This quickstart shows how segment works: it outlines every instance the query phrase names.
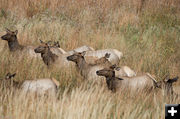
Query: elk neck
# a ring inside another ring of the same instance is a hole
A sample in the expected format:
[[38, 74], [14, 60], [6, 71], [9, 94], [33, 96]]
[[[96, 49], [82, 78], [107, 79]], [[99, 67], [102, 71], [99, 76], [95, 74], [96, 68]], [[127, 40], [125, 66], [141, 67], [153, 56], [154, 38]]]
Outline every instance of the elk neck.
[[21, 50], [25, 47], [21, 45], [20, 45], [16, 37], [15, 38], [13, 41], [8, 41], [8, 44], [10, 51], [14, 51]]
[[43, 58], [44, 63], [48, 66], [55, 62], [58, 57], [58, 56], [54, 54], [49, 50], [51, 49], [48, 49], [44, 52], [46, 53], [41, 53], [41, 57]]

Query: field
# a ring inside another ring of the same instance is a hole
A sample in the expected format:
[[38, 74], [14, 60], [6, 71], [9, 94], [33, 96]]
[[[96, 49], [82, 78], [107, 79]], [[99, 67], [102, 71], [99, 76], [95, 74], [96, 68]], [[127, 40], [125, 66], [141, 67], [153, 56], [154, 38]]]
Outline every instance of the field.
[[[4, 35], [6, 27], [12, 30], [18, 30], [18, 39], [21, 44], [37, 46], [40, 44], [39, 39], [46, 41], [59, 41], [62, 48], [67, 51], [83, 45], [91, 46], [96, 49], [115, 48], [122, 52], [124, 56], [121, 60], [119, 66], [127, 65], [137, 72], [148, 72], [154, 75], [158, 81], [163, 80], [164, 75], [168, 75], [171, 77], [180, 76], [180, 0], [102, 0], [15, 0], [0, 0], [0, 36]], [[0, 86], [0, 119], [76, 119], [164, 119], [165, 113], [165, 104], [170, 103], [180, 103], [180, 99], [163, 96], [163, 92], [146, 94], [142, 93], [136, 94], [132, 94], [128, 92], [123, 92], [113, 93], [107, 90], [106, 87], [99, 86], [95, 86], [88, 82], [83, 80], [81, 76], [73, 69], [69, 71], [59, 70], [54, 69], [50, 70], [43, 64], [42, 60], [30, 59], [26, 57], [19, 59], [9, 52], [7, 42], [0, 40], [0, 79], [4, 77], [8, 72], [17, 73], [15, 80], [19, 81], [37, 78], [53, 77], [57, 79], [60, 83], [58, 95], [58, 99], [52, 97], [48, 99], [44, 97], [36, 98], [28, 96], [26, 97], [22, 96], [18, 90], [14, 95], [14, 89], [9, 89], [5, 90]], [[180, 80], [173, 86], [176, 87], [180, 86]], [[174, 91], [180, 93], [179, 89]]]

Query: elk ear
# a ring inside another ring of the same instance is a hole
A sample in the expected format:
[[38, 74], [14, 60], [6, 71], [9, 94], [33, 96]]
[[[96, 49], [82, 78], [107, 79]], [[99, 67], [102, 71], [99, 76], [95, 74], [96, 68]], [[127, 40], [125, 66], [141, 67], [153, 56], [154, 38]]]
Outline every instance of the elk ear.
[[14, 34], [15, 33], [16, 36], [18, 34], [18, 30], [15, 30]]
[[7, 33], [12, 32], [7, 28], [5, 28]]
[[179, 77], [175, 77], [177, 78], [170, 79], [166, 79], [165, 82], [169, 83], [173, 83], [177, 81]]
[[60, 47], [59, 40], [58, 42], [57, 40], [56, 44], [59, 49]]
[[11, 75], [11, 78], [15, 77], [16, 73], [15, 73]]
[[116, 68], [116, 64], [112, 65], [108, 68], [115, 70], [114, 69]]
[[53, 45], [52, 41], [49, 41], [44, 44], [50, 47], [54, 47], [54, 43]]
[[121, 68], [120, 67], [116, 67], [115, 70], [119, 71]]
[[49, 49], [51, 47], [50, 44], [46, 43], [45, 44]]
[[124, 80], [124, 79], [117, 77], [115, 77], [115, 79], [120, 80]]
[[80, 54], [83, 56], [85, 56], [86, 52], [87, 51], [84, 51]]
[[105, 56], [105, 58], [109, 58], [111, 54], [110, 53], [106, 53]]
[[8, 72], [5, 77], [5, 79], [9, 79], [11, 75], [12, 74]]
[[40, 42], [41, 43], [45, 43], [40, 39], [39, 38]]

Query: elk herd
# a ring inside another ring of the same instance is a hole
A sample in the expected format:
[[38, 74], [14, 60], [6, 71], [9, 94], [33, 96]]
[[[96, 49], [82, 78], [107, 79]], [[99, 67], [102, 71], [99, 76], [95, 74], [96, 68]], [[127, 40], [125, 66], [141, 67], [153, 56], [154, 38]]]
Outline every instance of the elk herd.
[[[117, 92], [120, 90], [125, 90], [129, 91], [134, 92], [142, 91], [151, 92], [156, 89], [159, 90], [163, 90], [165, 93], [165, 95], [174, 95], [173, 86], [172, 84], [178, 80], [178, 77], [173, 78], [171, 79], [166, 77], [166, 78], [160, 81], [157, 81], [154, 76], [148, 73], [139, 74], [134, 71], [128, 66], [118, 66], [121, 58], [124, 54], [116, 49], [110, 49], [94, 50], [92, 47], [84, 46], [74, 49], [70, 51], [66, 51], [60, 48], [59, 42], [51, 42], [53, 41], [44, 42], [40, 39], [40, 45], [36, 47], [30, 46], [21, 45], [18, 41], [17, 37], [18, 31], [12, 31], [6, 28], [6, 34], [1, 37], [1, 39], [7, 41], [9, 49], [13, 54], [17, 54], [21, 53], [31, 58], [37, 58], [43, 61], [47, 68], [55, 67], [58, 68], [64, 68], [68, 69], [75, 68], [81, 75], [85, 80], [92, 81], [96, 83], [102, 83], [102, 80], [104, 80], [105, 84], [109, 90], [113, 92]], [[1, 84], [8, 87], [7, 83], [14, 87], [20, 89], [25, 93], [30, 92], [37, 93], [41, 95], [46, 94], [56, 95], [58, 88], [60, 84], [56, 79], [52, 78], [46, 78], [30, 80], [25, 80], [22, 82], [18, 82], [12, 79], [17, 75], [8, 73], [4, 78], [0, 80]]]

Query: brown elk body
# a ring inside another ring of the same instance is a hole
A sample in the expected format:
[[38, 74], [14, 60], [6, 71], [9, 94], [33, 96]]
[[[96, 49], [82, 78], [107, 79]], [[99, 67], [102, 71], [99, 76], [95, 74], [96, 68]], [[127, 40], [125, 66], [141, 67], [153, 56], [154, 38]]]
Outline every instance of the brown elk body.
[[39, 95], [43, 95], [46, 94], [55, 96], [57, 92], [57, 87], [59, 86], [59, 82], [56, 79], [52, 78], [53, 79], [46, 78], [30, 80], [25, 80], [21, 82], [15, 81], [11, 78], [15, 77], [16, 74], [12, 74], [8, 73], [4, 79], [0, 80], [2, 83], [0, 84], [4, 86], [4, 88], [12, 88], [10, 87], [21, 90], [22, 92], [26, 94], [29, 93], [34, 93]]
[[35, 53], [34, 50], [35, 47], [31, 46], [26, 46], [19, 44], [17, 37], [18, 30], [17, 32], [17, 30], [15, 31], [11, 31], [7, 29], [6, 31], [7, 33], [1, 37], [2, 40], [6, 40], [8, 42], [9, 50], [12, 52], [16, 52], [24, 54], [29, 56], [30, 57], [35, 57], [40, 58], [40, 55]]
[[[121, 78], [117, 77], [120, 79], [124, 79], [122, 81], [120, 80], [116, 80], [116, 82], [114, 86], [115, 87], [111, 87], [115, 90], [122, 90], [127, 89], [131, 91], [135, 91], [148, 89], [152, 89], [154, 86], [154, 82], [156, 82], [149, 74], [145, 74], [145, 75], [130, 77], [119, 77]], [[112, 66], [111, 67], [102, 69], [96, 72], [97, 74], [97, 75], [101, 76], [105, 76], [106, 78], [106, 82], [109, 81], [113, 83], [114, 82], [115, 72], [115, 67], [114, 65]], [[108, 82], [107, 85], [109, 88]]]
[[78, 69], [81, 74], [84, 78], [88, 80], [92, 80], [94, 81], [98, 78], [100, 78], [96, 75], [96, 71], [103, 68], [105, 66], [100, 65], [96, 65], [88, 64], [85, 59], [84, 57], [85, 53], [86, 52], [81, 52], [83, 53], [74, 53], [74, 54], [67, 57], [67, 60], [71, 61], [75, 63], [76, 63]]
[[167, 79], [162, 82], [163, 81], [158, 82], [148, 73], [147, 73], [143, 75], [131, 77], [123, 77], [119, 78], [115, 77], [115, 73], [114, 68], [116, 67], [112, 66], [111, 67], [102, 69], [96, 72], [97, 74], [97, 75], [106, 77], [106, 81], [108, 88], [112, 90], [112, 91], [121, 90], [125, 90], [127, 89], [133, 92], [144, 91], [146, 92], [147, 91], [157, 88], [162, 88], [164, 91], [166, 96], [167, 95], [173, 94], [173, 90], [172, 83], [177, 81], [178, 79], [178, 77], [173, 79]]
[[61, 67], [66, 68], [67, 66], [67, 68], [71, 66], [74, 66], [74, 64], [70, 62], [69, 63], [66, 57], [69, 56], [65, 54], [61, 54], [57, 55], [53, 53], [50, 49], [51, 48], [47, 45], [49, 44], [43, 43], [33, 51], [35, 51], [35, 53], [40, 53], [44, 63], [49, 67], [50, 67], [54, 66], [58, 68], [63, 68]]
[[[135, 70], [134, 72], [131, 68], [130, 68], [127, 66], [123, 66], [119, 67], [115, 65], [117, 64], [114, 65], [115, 67], [115, 76], [118, 77], [126, 76], [129, 77], [136, 76]], [[112, 66], [112, 63], [107, 59], [109, 58], [111, 54], [107, 53], [106, 53], [104, 57], [98, 58], [100, 59], [95, 60], [95, 63], [93, 64], [104, 65], [105, 67], [109, 67]]]

